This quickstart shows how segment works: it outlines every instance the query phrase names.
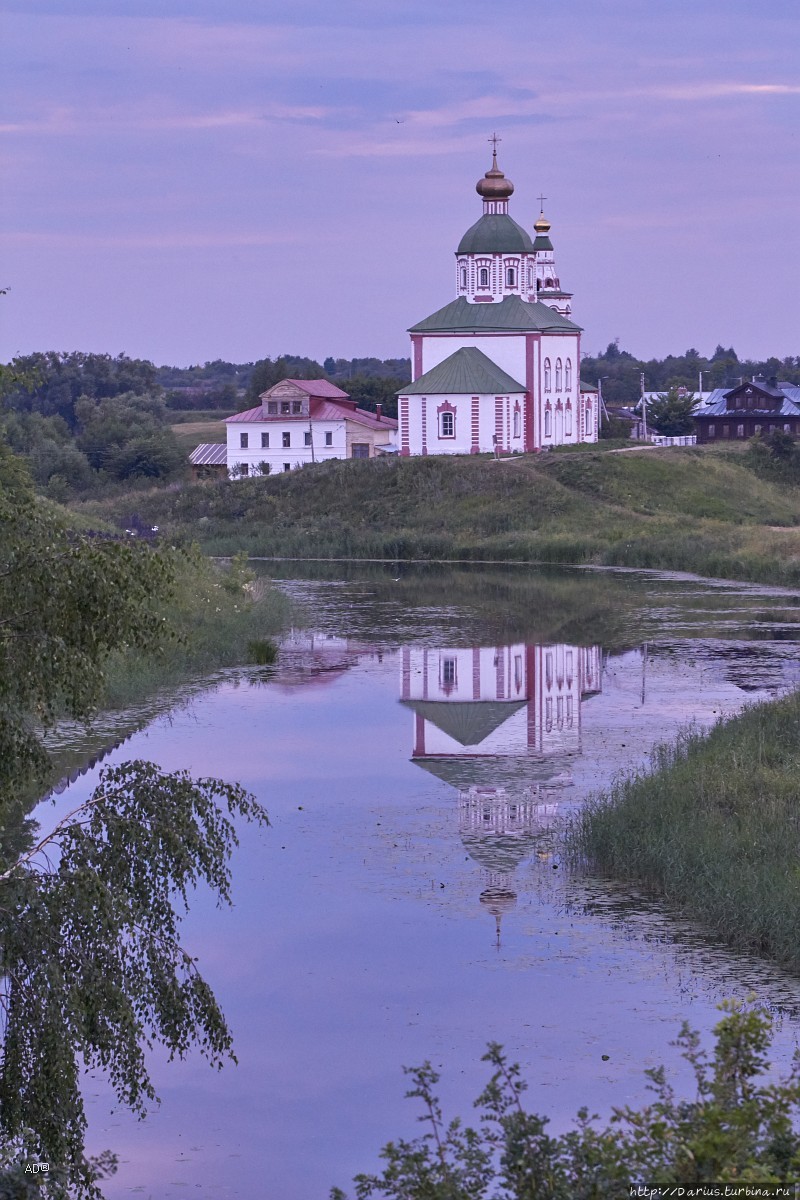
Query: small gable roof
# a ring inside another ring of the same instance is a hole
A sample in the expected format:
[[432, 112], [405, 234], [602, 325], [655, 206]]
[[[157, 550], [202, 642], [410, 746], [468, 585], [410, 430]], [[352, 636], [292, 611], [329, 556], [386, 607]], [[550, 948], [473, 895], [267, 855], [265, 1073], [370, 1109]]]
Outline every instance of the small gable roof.
[[528, 302], [515, 295], [504, 296], [503, 301], [488, 303], [470, 303], [463, 295], [410, 328], [409, 332], [476, 332], [501, 331], [576, 333], [582, 328], [543, 302]]
[[464, 747], [479, 745], [514, 714], [526, 705], [526, 701], [478, 701], [456, 702], [415, 700], [402, 700], [401, 704], [409, 708], [417, 715], [430, 722]]
[[261, 394], [260, 398], [266, 397], [279, 390], [286, 390], [286, 385], [291, 385], [296, 389], [307, 394], [311, 397], [327, 399], [348, 399], [348, 394], [327, 379], [318, 378], [314, 379], [283, 379]]
[[462, 347], [414, 381], [398, 391], [398, 395], [456, 395], [460, 394], [485, 395], [524, 393], [526, 389], [498, 366], [483, 352], [475, 347]]

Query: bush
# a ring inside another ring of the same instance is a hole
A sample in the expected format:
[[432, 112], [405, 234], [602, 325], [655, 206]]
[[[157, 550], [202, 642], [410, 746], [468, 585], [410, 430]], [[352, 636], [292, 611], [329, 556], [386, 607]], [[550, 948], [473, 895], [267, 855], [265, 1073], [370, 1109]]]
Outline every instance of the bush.
[[[381, 1175], [358, 1175], [355, 1180], [357, 1200], [383, 1196], [392, 1200], [601, 1200], [635, 1194], [635, 1187], [661, 1188], [730, 1183], [745, 1185], [791, 1183], [800, 1175], [800, 1137], [792, 1124], [800, 1106], [800, 1082], [795, 1076], [767, 1086], [756, 1081], [766, 1072], [772, 1025], [769, 1015], [728, 1000], [720, 1006], [724, 1015], [715, 1029], [716, 1043], [711, 1063], [701, 1048], [699, 1034], [684, 1024], [676, 1043], [695, 1074], [696, 1094], [692, 1100], [677, 1100], [662, 1067], [645, 1071], [656, 1099], [642, 1109], [616, 1108], [606, 1128], [597, 1128], [598, 1118], [581, 1109], [573, 1130], [557, 1138], [546, 1134], [547, 1118], [528, 1113], [521, 1103], [525, 1085], [518, 1066], [508, 1063], [499, 1044], [490, 1044], [484, 1059], [494, 1070], [488, 1085], [476, 1102], [483, 1116], [478, 1129], [463, 1125], [458, 1118], [446, 1125], [435, 1090], [439, 1077], [429, 1063], [408, 1072], [414, 1085], [406, 1095], [422, 1101], [428, 1132], [412, 1141], [389, 1142], [380, 1153], [386, 1164]], [[334, 1187], [330, 1200], [346, 1200], [344, 1192]]]

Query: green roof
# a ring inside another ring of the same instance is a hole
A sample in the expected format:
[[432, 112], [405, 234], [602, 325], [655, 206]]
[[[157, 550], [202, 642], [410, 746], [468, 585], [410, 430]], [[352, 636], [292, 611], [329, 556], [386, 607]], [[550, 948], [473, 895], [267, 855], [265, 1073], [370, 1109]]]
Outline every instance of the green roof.
[[402, 704], [464, 746], [477, 746], [516, 712], [525, 706], [526, 701], [484, 701], [462, 702], [434, 701], [414, 701], [402, 700]]
[[485, 214], [463, 235], [456, 254], [528, 253], [532, 253], [534, 248], [530, 235], [507, 214]]
[[534, 239], [533, 248], [535, 251], [550, 250], [554, 249], [553, 245], [549, 237], [543, 235], [539, 235]]
[[398, 395], [505, 395], [525, 392], [525, 388], [499, 367], [482, 351], [474, 347], [462, 347], [410, 384], [398, 390]]
[[598, 392], [598, 384], [591, 384], [584, 381], [580, 381], [579, 387], [581, 393], [594, 393]]
[[464, 296], [460, 297], [412, 327], [408, 332], [490, 332], [494, 331], [549, 332], [580, 332], [581, 327], [542, 302], [528, 302], [515, 295], [509, 295], [498, 303], [470, 303]]

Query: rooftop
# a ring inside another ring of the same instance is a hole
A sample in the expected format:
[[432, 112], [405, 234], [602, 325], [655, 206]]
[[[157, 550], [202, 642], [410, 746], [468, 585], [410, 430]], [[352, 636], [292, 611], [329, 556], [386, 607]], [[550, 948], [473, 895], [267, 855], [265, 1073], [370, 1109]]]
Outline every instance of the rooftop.
[[453, 394], [487, 395], [524, 393], [526, 389], [498, 366], [482, 351], [475, 347], [462, 347], [413, 382], [398, 391], [399, 395], [420, 395]]
[[470, 304], [464, 296], [458, 298], [412, 327], [408, 332], [485, 332], [489, 331], [552, 332], [580, 332], [581, 327], [542, 302], [528, 302], [515, 295], [511, 295], [496, 303], [480, 304]]

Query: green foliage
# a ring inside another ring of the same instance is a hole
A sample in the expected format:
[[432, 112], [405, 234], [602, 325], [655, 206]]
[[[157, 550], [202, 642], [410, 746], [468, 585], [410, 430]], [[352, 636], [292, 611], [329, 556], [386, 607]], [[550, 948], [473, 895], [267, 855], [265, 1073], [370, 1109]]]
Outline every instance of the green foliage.
[[576, 857], [585, 860], [591, 869], [616, 878], [638, 881], [738, 948], [770, 956], [794, 970], [800, 969], [797, 929], [800, 924], [800, 824], [798, 820], [798, 779], [800, 775], [800, 692], [776, 701], [751, 707], [738, 716], [715, 726], [707, 736], [691, 732], [653, 752], [653, 770], [619, 780], [607, 795], [584, 807], [571, 833], [571, 843]]
[[[106, 664], [113, 653], [141, 660], [171, 643], [162, 609], [191, 556], [140, 541], [84, 537], [67, 527], [59, 511], [35, 498], [24, 466], [0, 445], [0, 775], [0, 950], [3, 966], [0, 1000], [4, 1016], [0, 1066], [0, 1195], [62, 1199], [100, 1196], [95, 1182], [114, 1167], [109, 1154], [92, 1163], [84, 1155], [85, 1116], [80, 1091], [80, 1070], [95, 1067], [107, 1072], [120, 1100], [142, 1114], [154, 1094], [143, 1051], [157, 1042], [179, 1057], [196, 1045], [215, 1066], [231, 1053], [230, 1034], [212, 993], [179, 940], [180, 916], [191, 890], [206, 883], [223, 903], [230, 900], [229, 856], [236, 841], [234, 818], [266, 823], [265, 811], [237, 785], [161, 772], [153, 765], [136, 761], [103, 773], [93, 796], [37, 841], [31, 826], [20, 821], [27, 794], [47, 774], [46, 732], [63, 716], [86, 720], [104, 693]], [[215, 585], [236, 609], [251, 578], [242, 562], [234, 562], [229, 577]], [[24, 1166], [45, 1161], [54, 1167], [31, 1192]]]
[[99, 400], [127, 393], [142, 394], [154, 392], [157, 388], [155, 367], [145, 360], [132, 359], [123, 354], [113, 358], [108, 354], [67, 353], [45, 352], [13, 359], [9, 380], [2, 387], [2, 404], [7, 411], [40, 413], [45, 416], [60, 415], [72, 429], [77, 424], [75, 406], [81, 397]]
[[[634, 1186], [687, 1188], [710, 1183], [792, 1183], [800, 1173], [800, 1138], [794, 1126], [800, 1109], [800, 1085], [796, 1073], [777, 1083], [763, 1083], [772, 1028], [770, 1015], [727, 1001], [715, 1030], [716, 1042], [711, 1062], [701, 1048], [699, 1035], [684, 1024], [676, 1043], [693, 1072], [697, 1089], [692, 1100], [678, 1100], [662, 1067], [645, 1071], [655, 1100], [640, 1110], [619, 1107], [604, 1128], [585, 1110], [580, 1110], [574, 1129], [558, 1137], [547, 1134], [548, 1119], [528, 1112], [521, 1101], [526, 1087], [518, 1066], [509, 1064], [499, 1044], [491, 1043], [484, 1058], [494, 1070], [488, 1085], [476, 1102], [482, 1120], [476, 1129], [457, 1118], [446, 1124], [435, 1090], [439, 1077], [429, 1063], [408, 1072], [414, 1085], [406, 1096], [422, 1101], [427, 1132], [418, 1138], [387, 1143], [380, 1154], [385, 1163], [381, 1174], [361, 1174], [354, 1179], [356, 1200], [384, 1197], [388, 1200], [607, 1200], [608, 1196], [632, 1194]], [[330, 1200], [346, 1200], [345, 1193], [334, 1187]]]
[[599, 437], [604, 440], [626, 439], [630, 440], [631, 435], [632, 423], [624, 418], [613, 416], [607, 418], [603, 418], [599, 433]]
[[672, 387], [665, 393], [659, 394], [656, 400], [649, 402], [647, 406], [648, 423], [657, 433], [667, 436], [680, 436], [692, 433], [694, 428], [693, 410], [697, 401], [694, 393], [688, 392], [682, 394], [677, 387]]
[[[80, 1090], [81, 1065], [106, 1072], [120, 1101], [142, 1115], [156, 1097], [147, 1069], [143, 1046], [158, 1042], [180, 1058], [194, 1045], [217, 1067], [231, 1052], [231, 1035], [209, 988], [179, 941], [179, 903], [185, 909], [189, 893], [202, 883], [210, 887], [222, 902], [230, 903], [229, 854], [237, 841], [234, 816], [267, 824], [265, 812], [242, 788], [211, 779], [193, 781], [185, 772], [163, 775], [153, 763], [133, 762], [103, 772], [95, 794], [0, 876], [4, 904], [0, 910], [0, 943], [3, 947], [6, 1027], [0, 1074], [0, 1130], [6, 1157], [56, 1163], [64, 1173], [63, 1191], [56, 1188], [45, 1195], [92, 1195], [92, 1169], [82, 1156], [85, 1119]], [[49, 855], [58, 848], [58, 865], [53, 867]]]

